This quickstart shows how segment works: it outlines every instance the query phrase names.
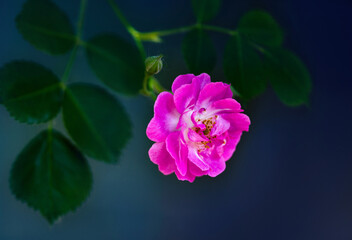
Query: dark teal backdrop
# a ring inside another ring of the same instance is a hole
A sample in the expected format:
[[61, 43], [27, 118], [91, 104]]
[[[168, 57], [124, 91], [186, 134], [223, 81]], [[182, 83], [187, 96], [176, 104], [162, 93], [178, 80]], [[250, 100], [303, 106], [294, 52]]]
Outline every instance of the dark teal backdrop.
[[[324, 1], [290, 0], [281, 1], [269, 0], [254, 0], [240, 1], [224, 0], [220, 14], [213, 23], [226, 27], [234, 28], [239, 17], [248, 10], [262, 8], [270, 12], [285, 29], [285, 46], [297, 53], [307, 65], [313, 80], [313, 89], [310, 108], [288, 108], [281, 104], [271, 90], [248, 105], [246, 110], [252, 121], [249, 133], [245, 134], [233, 158], [228, 162], [226, 171], [216, 178], [202, 177], [192, 184], [178, 181], [174, 175], [164, 177], [148, 159], [147, 152], [152, 143], [146, 138], [145, 129], [152, 115], [152, 101], [144, 97], [130, 98], [119, 96], [131, 117], [134, 127], [133, 136], [117, 165], [109, 165], [90, 160], [94, 176], [93, 190], [87, 201], [74, 213], [67, 214], [58, 224], [51, 227], [39, 214], [17, 200], [11, 195], [8, 184], [9, 171], [16, 156], [25, 145], [44, 125], [33, 127], [18, 123], [11, 118], [4, 107], [0, 105], [0, 240], [24, 239], [28, 240], [97, 239], [228, 239], [313, 240], [352, 239], [352, 130], [351, 126], [352, 4], [347, 0]], [[125, 15], [137, 29], [144, 31], [176, 27], [190, 24], [195, 21], [189, 1], [185, 0], [160, 1], [156, 0], [120, 0], [119, 4]], [[0, 65], [15, 59], [34, 60], [50, 68], [61, 77], [69, 55], [52, 57], [38, 51], [21, 38], [15, 27], [14, 20], [24, 1], [0, 0]], [[164, 44], [146, 44], [147, 55], [165, 54], [165, 67], [158, 77], [164, 86], [169, 87], [176, 76], [187, 72], [181, 53], [181, 35], [166, 37]], [[101, 32], [115, 32], [131, 40], [105, 1], [101, 0], [89, 0], [84, 32], [85, 39]], [[85, 61], [84, 51], [80, 50], [70, 81], [81, 81], [99, 83]], [[216, 81], [224, 80], [221, 64], [222, 51], [228, 36], [212, 33], [218, 52], [218, 65], [211, 78]], [[79, 0], [55, 0], [57, 4], [67, 12], [72, 22], [77, 22]], [[59, 116], [55, 123], [55, 128], [64, 130]]]

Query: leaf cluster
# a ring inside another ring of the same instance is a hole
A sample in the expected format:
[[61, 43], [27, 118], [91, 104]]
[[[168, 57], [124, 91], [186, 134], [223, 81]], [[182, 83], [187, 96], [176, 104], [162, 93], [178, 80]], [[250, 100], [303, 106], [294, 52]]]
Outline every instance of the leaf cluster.
[[[60, 216], [78, 207], [88, 196], [92, 187], [92, 174], [85, 155], [94, 159], [108, 163], [116, 163], [121, 153], [131, 136], [131, 122], [123, 106], [117, 98], [102, 87], [85, 83], [65, 84], [77, 50], [81, 43], [79, 33], [81, 29], [75, 34], [71, 23], [65, 13], [54, 3], [48, 0], [27, 0], [16, 19], [17, 29], [28, 42], [38, 49], [52, 55], [66, 54], [71, 50], [71, 57], [62, 78], [57, 77], [51, 70], [41, 64], [25, 60], [18, 60], [7, 63], [0, 70], [0, 90], [1, 102], [13, 118], [22, 123], [32, 124], [49, 123], [48, 129], [41, 132], [31, 140], [18, 156], [13, 165], [10, 177], [10, 186], [13, 193], [16, 197], [41, 213], [50, 223], [54, 223]], [[123, 94], [137, 94], [141, 88], [144, 76], [144, 63], [138, 49], [118, 36], [105, 34], [94, 37], [82, 45], [86, 50], [86, 55], [91, 68], [101, 81], [114, 90]], [[70, 140], [57, 130], [52, 129], [52, 121], [62, 110], [62, 118]]]
[[[208, 31], [216, 31], [230, 35], [224, 54], [223, 67], [227, 80], [243, 100], [249, 100], [261, 94], [270, 83], [281, 101], [288, 105], [295, 106], [307, 103], [311, 89], [311, 81], [307, 69], [297, 56], [283, 47], [283, 31], [274, 19], [266, 12], [259, 10], [249, 12], [243, 16], [234, 31], [206, 24], [217, 15], [221, 5], [220, 0], [191, 0], [197, 22], [194, 26], [156, 32], [142, 33], [134, 29], [124, 17], [113, 0], [107, 1], [136, 43], [132, 44], [115, 34], [99, 34], [86, 41], [82, 39], [82, 32], [86, 0], [82, 0], [76, 30], [66, 15], [52, 0], [27, 0], [16, 18], [16, 26], [23, 38], [36, 48], [50, 55], [70, 54], [67, 65], [60, 78], [44, 65], [28, 60], [18, 60], [10, 62], [0, 68], [0, 103], [4, 105], [12, 117], [21, 123], [32, 124], [48, 123], [48, 127], [32, 139], [19, 154], [13, 165], [10, 176], [10, 187], [16, 197], [38, 211], [52, 224], [60, 217], [70, 211], [74, 210], [86, 200], [92, 188], [92, 174], [86, 156], [107, 163], [116, 163], [123, 149], [132, 135], [131, 121], [120, 101], [106, 89], [93, 84], [81, 83], [67, 84], [78, 47], [84, 48], [87, 60], [94, 74], [108, 88], [120, 94], [132, 96], [141, 93], [153, 98], [160, 92], [164, 90], [153, 75], [162, 69], [161, 55], [147, 58], [147, 69], [145, 65], [145, 53], [142, 41], [161, 42], [161, 37], [172, 33], [187, 32], [182, 43], [182, 51], [189, 70], [195, 74], [205, 72], [210, 73], [216, 65], [216, 53], [214, 44]], [[53, 129], [53, 121], [61, 111], [67, 135]]]
[[247, 13], [240, 19], [236, 29], [232, 30], [227, 30], [206, 25], [204, 22], [208, 21], [215, 17], [220, 5], [220, 0], [192, 0], [198, 23], [197, 27], [188, 33], [184, 38], [182, 48], [185, 60], [190, 71], [197, 74], [204, 72], [210, 73], [215, 68], [216, 62], [216, 53], [214, 44], [207, 31], [208, 30], [223, 31], [231, 36], [227, 43], [224, 50], [223, 68], [227, 81], [232, 84], [235, 90], [243, 100], [247, 101], [262, 94], [270, 83], [279, 98], [285, 104], [291, 106], [297, 106], [303, 104], [308, 104], [312, 85], [308, 70], [298, 56], [282, 46], [284, 37], [283, 31], [279, 25], [270, 14], [262, 10], [254, 10]]

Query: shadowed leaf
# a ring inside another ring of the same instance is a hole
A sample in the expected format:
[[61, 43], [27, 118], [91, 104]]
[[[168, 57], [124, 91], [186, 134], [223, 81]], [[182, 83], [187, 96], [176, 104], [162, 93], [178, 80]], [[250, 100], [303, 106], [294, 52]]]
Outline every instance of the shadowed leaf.
[[309, 96], [311, 91], [312, 85], [309, 73], [306, 67], [296, 55], [289, 51], [284, 49], [278, 48], [268, 49], [268, 50], [264, 52], [265, 60], [264, 62], [266, 71], [265, 76], [272, 86], [278, 96], [283, 103], [290, 106], [295, 106], [303, 104], [308, 104], [309, 100]]
[[220, 8], [221, 2], [220, 0], [192, 0], [192, 4], [195, 15], [196, 15], [197, 21], [199, 23], [205, 22], [212, 19], [213, 18], [218, 14]]
[[87, 197], [91, 191], [92, 183], [92, 175], [88, 163], [82, 154], [61, 134], [54, 130], [47, 130], [42, 132], [33, 139], [28, 144], [19, 155], [13, 165], [10, 177], [10, 186], [13, 193], [18, 199], [26, 203], [31, 207], [37, 210], [52, 224], [61, 216], [76, 209]]
[[117, 99], [101, 88], [90, 84], [73, 84], [68, 87], [64, 97], [63, 112], [63, 118], [67, 131], [80, 149], [89, 156], [98, 160], [112, 163], [116, 162], [119, 155], [129, 139], [131, 135], [131, 124], [128, 116], [123, 107], [117, 100]]
[[72, 48], [75, 42], [75, 38], [73, 34], [73, 28], [66, 14], [55, 4], [49, 0], [27, 0], [24, 4], [22, 10], [16, 18], [16, 24], [17, 28], [24, 38], [25, 39], [38, 49], [42, 50], [53, 55], [66, 53], [68, 51]]
[[251, 40], [257, 43], [272, 46], [281, 46], [283, 39], [283, 33], [280, 27], [270, 14], [264, 11], [259, 10], [255, 10], [247, 13], [241, 18], [238, 27], [238, 31], [245, 36]]
[[182, 49], [185, 60], [188, 67], [191, 72], [195, 74], [199, 74], [204, 72], [209, 73], [214, 69], [216, 62], [216, 54], [215, 49], [213, 43], [211, 39], [206, 32], [200, 29], [196, 29], [188, 33], [185, 37], [182, 44]]
[[120, 93], [129, 94], [137, 94], [142, 87], [143, 83], [145, 67], [144, 62], [137, 48], [119, 37], [114, 35], [99, 35], [90, 40], [87, 44], [86, 51], [89, 64], [99, 79], [112, 89]]
[[56, 116], [61, 107], [63, 95], [59, 80], [50, 70], [37, 63], [26, 61], [14, 61], [7, 64], [0, 69], [0, 92], [3, 103], [9, 112], [16, 120], [30, 124], [46, 122]]
[[267, 82], [263, 75], [263, 65], [259, 55], [247, 41], [239, 34], [232, 37], [227, 44], [224, 55], [224, 69], [225, 75], [227, 79], [233, 86], [242, 98], [247, 100], [259, 95], [261, 93], [266, 89]]

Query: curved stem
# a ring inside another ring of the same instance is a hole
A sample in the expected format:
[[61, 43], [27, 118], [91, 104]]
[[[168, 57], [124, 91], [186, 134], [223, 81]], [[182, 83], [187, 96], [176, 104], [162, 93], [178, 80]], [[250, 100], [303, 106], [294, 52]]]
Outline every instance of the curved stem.
[[83, 25], [85, 13], [86, 8], [87, 0], [82, 0], [80, 4], [80, 8], [78, 21], [77, 28], [76, 38], [79, 39], [81, 38], [82, 34]]
[[76, 40], [75, 45], [71, 53], [67, 64], [61, 79], [61, 83], [63, 88], [67, 87], [65, 85], [65, 84], [69, 78], [70, 73], [72, 69], [73, 65], [74, 62], [76, 57], [77, 51], [79, 47], [82, 43], [81, 37], [82, 35], [84, 19], [86, 8], [87, 0], [81, 0], [79, 12], [79, 16], [77, 26], [76, 36], [75, 34]]
[[238, 32], [237, 31], [221, 27], [217, 26], [210, 25], [206, 25], [202, 24], [201, 26], [200, 24], [200, 28], [202, 28], [206, 30], [222, 33], [230, 35], [234, 35]]
[[127, 31], [131, 33], [131, 31], [135, 31], [135, 30], [132, 26], [124, 16], [121, 11], [117, 5], [114, 0], [107, 0], [109, 4], [113, 10], [115, 14], [119, 19], [124, 26], [127, 30]]
[[[189, 31], [195, 28], [196, 28], [197, 25], [194, 24], [194, 25], [187, 26], [175, 28], [173, 29], [164, 30], [151, 32], [161, 37], [180, 33], [184, 33]], [[147, 33], [140, 33], [143, 34], [149, 34]]]
[[[61, 83], [64, 84], [65, 84], [69, 78], [70, 73], [72, 69], [74, 61], [75, 61], [76, 56], [79, 45], [80, 44], [76, 44], [73, 49], [70, 56], [67, 64], [61, 79]], [[64, 85], [62, 86], [65, 87]]]
[[118, 6], [114, 0], [107, 0], [109, 4], [113, 10], [115, 14], [119, 19], [126, 29], [130, 34], [134, 40], [136, 45], [138, 48], [144, 60], [146, 57], [145, 50], [140, 37], [139, 36], [139, 32], [133, 28], [133, 27], [124, 16]]
[[143, 41], [161, 42], [161, 41], [160, 37], [172, 35], [176, 34], [185, 33], [197, 28], [200, 28], [205, 30], [217, 32], [229, 35], [233, 35], [237, 34], [237, 31], [217, 26], [211, 25], [197, 24], [193, 24], [195, 25], [192, 25], [165, 30], [156, 31], [148, 32], [139, 32], [138, 34], [140, 39]]

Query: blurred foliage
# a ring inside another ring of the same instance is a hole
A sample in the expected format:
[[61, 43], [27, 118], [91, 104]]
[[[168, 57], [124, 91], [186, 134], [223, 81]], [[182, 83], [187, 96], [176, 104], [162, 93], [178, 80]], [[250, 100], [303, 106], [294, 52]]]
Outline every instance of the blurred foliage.
[[18, 121], [30, 124], [37, 123], [46, 122], [56, 116], [60, 109], [62, 102], [63, 92], [61, 88], [59, 79], [48, 69], [39, 64], [28, 61], [14, 61], [7, 64], [0, 70], [1, 87], [3, 92], [2, 96], [4, 104], [11, 116], [13, 116]]
[[100, 80], [106, 84], [107, 86], [120, 93], [129, 94], [137, 94], [142, 87], [145, 69], [143, 60], [141, 55], [137, 48], [116, 35], [105, 35], [96, 36], [87, 42], [86, 47], [87, 59], [92, 69]]
[[[131, 136], [132, 129], [129, 117], [118, 99], [99, 86], [83, 83], [67, 84], [78, 47], [84, 47], [89, 65], [94, 73], [107, 87], [121, 94], [134, 95], [140, 93], [154, 99], [158, 93], [164, 90], [153, 75], [160, 71], [162, 66], [161, 55], [148, 58], [145, 65], [145, 53], [142, 41], [149, 41], [160, 43], [163, 36], [187, 32], [182, 43], [182, 51], [189, 70], [196, 74], [204, 72], [211, 73], [216, 64], [216, 50], [208, 31], [214, 31], [229, 35], [229, 39], [225, 49], [223, 65], [227, 80], [242, 99], [249, 100], [260, 95], [270, 83], [281, 101], [285, 104], [295, 106], [308, 103], [312, 85], [308, 71], [299, 58], [282, 47], [283, 32], [272, 16], [261, 10], [251, 11], [243, 16], [235, 30], [205, 24], [213, 19], [220, 10], [221, 0], [192, 0], [192, 4], [197, 21], [194, 25], [169, 30], [140, 33], [129, 23], [113, 0], [107, 0], [115, 14], [123, 24], [134, 40], [134, 45], [113, 34], [100, 34], [87, 41], [81, 39], [85, 9], [87, 0], [81, 0], [78, 22], [76, 32], [65, 13], [50, 0], [27, 0], [16, 19], [17, 28], [24, 38], [36, 48], [52, 55], [63, 54], [71, 50], [67, 66], [60, 81], [48, 68], [31, 61], [15, 61], [5, 64], [0, 70], [0, 101], [14, 119], [29, 124], [48, 122], [48, 129], [40, 133], [21, 152], [13, 165], [10, 178], [10, 187], [16, 197], [41, 213], [51, 224], [61, 216], [79, 206], [86, 198], [91, 190], [92, 178], [89, 165], [83, 154], [100, 161], [115, 163]], [[52, 122], [62, 107], [64, 125], [74, 144], [60, 133], [52, 128]]]
[[63, 106], [63, 121], [68, 132], [79, 148], [87, 155], [95, 159], [111, 163], [116, 162], [118, 156], [123, 148], [126, 144], [131, 135], [131, 123], [128, 116], [123, 107], [115, 98], [102, 88], [89, 84], [82, 84], [73, 84], [68, 86], [65, 94]]
[[23, 6], [22, 10], [16, 19], [16, 25], [18, 30], [26, 40], [39, 49], [53, 55], [66, 53], [68, 51], [75, 45], [75, 39], [72, 26], [66, 14], [52, 2], [47, 0], [28, 0]]
[[216, 62], [216, 53], [214, 45], [212, 41], [207, 32], [201, 29], [195, 29], [186, 34], [183, 40], [182, 47], [183, 54], [188, 67], [191, 72], [197, 75], [206, 72], [210, 72], [214, 69]]

